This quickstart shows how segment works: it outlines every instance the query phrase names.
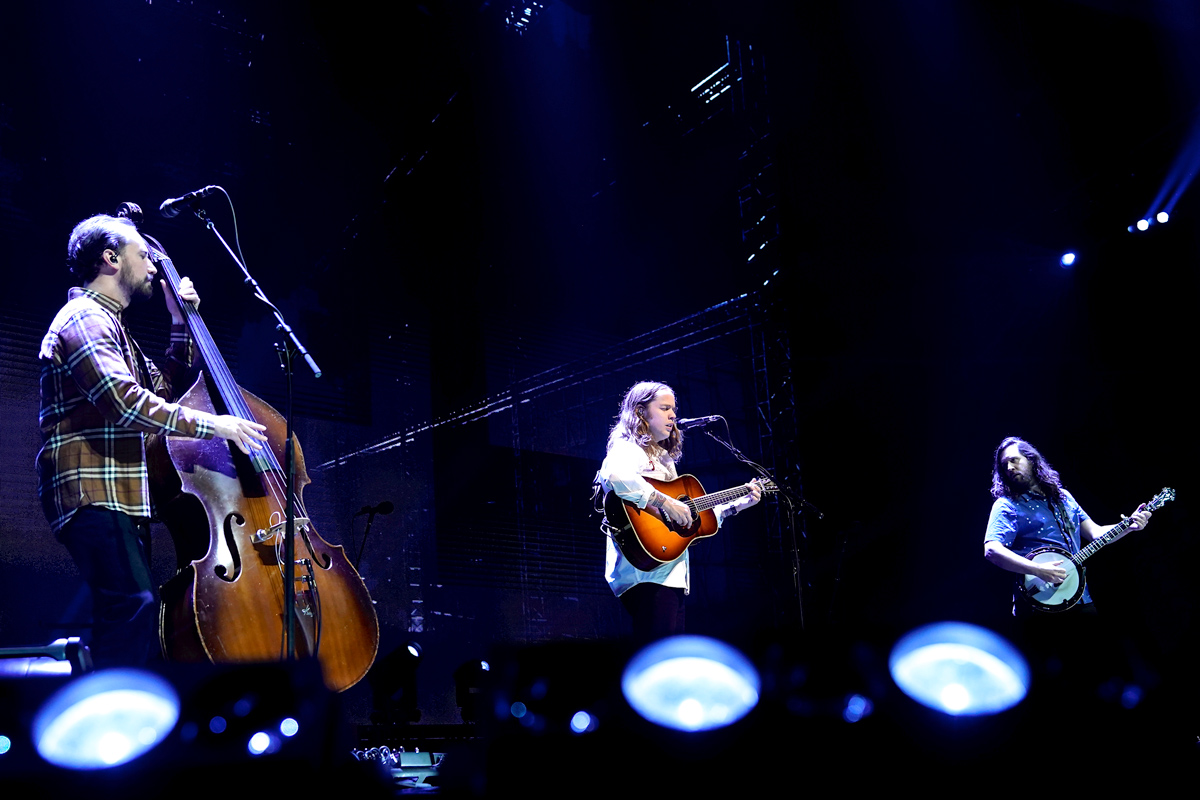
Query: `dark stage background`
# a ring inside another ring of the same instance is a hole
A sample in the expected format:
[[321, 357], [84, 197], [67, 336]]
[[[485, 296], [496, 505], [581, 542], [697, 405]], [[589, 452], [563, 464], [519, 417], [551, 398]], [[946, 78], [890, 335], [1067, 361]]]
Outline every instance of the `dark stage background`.
[[[0, 69], [0, 250], [12, 260], [0, 306], [0, 647], [86, 632], [86, 596], [65, 551], [50, 537], [36, 501], [36, 345], [69, 286], [61, 260], [71, 225], [128, 199], [147, 207], [210, 183], [232, 193], [248, 265], [327, 373], [297, 375], [298, 430], [312, 480], [304, 499], [323, 537], [357, 551], [364, 505], [393, 500], [397, 512], [377, 518], [360, 565], [382, 621], [381, 656], [411, 639], [424, 646], [419, 701], [425, 722], [458, 722], [450, 672], [495, 645], [620, 638], [627, 623], [602, 578], [603, 546], [589, 491], [621, 393], [636, 380], [661, 379], [676, 387], [683, 415], [725, 414], [738, 447], [775, 468], [824, 513], [800, 520], [801, 604], [779, 507], [766, 503], [695, 549], [691, 629], [741, 641], [826, 635], [883, 653], [896, 636], [918, 623], [948, 618], [1004, 626], [1009, 580], [980, 557], [993, 447], [1007, 434], [1035, 441], [1091, 516], [1111, 523], [1168, 484], [1180, 493], [1147, 530], [1095, 558], [1093, 592], [1148, 670], [1149, 702], [1176, 702], [1196, 638], [1193, 504], [1197, 426], [1187, 382], [1194, 362], [1198, 204], [1185, 192], [1170, 223], [1130, 235], [1195, 135], [1200, 9], [1178, 2], [634, 2], [550, 1], [521, 35], [505, 22], [509, 3], [454, 2], [367, 4], [115, 0], [8, 4]], [[243, 387], [282, 407], [272, 318], [249, 298], [236, 271], [194, 218], [149, 218], [144, 228], [163, 241], [204, 298], [202, 309]], [[684, 465], [712, 490], [752, 476], [699, 433], [689, 438]], [[147, 352], [162, 352], [167, 322], [156, 301], [133, 312], [135, 332]], [[165, 581], [175, 563], [169, 535], [156, 528], [155, 571]], [[347, 697], [353, 720], [364, 721], [370, 708], [365, 682]], [[234, 231], [227, 207], [210, 197], [208, 209], [227, 237]], [[1080, 253], [1070, 270], [1057, 263], [1066, 248]]]

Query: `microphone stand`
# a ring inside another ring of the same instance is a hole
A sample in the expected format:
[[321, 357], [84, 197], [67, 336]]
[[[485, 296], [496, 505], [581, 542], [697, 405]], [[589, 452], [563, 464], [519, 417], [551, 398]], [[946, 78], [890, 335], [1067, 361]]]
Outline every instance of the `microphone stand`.
[[295, 627], [295, 521], [296, 517], [295, 500], [296, 470], [293, 429], [293, 362], [296, 355], [302, 357], [317, 379], [323, 373], [286, 321], [278, 307], [269, 300], [258, 283], [251, 275], [243, 262], [220, 233], [203, 208], [193, 207], [193, 213], [217, 239], [244, 275], [244, 281], [252, 290], [253, 296], [268, 307], [277, 320], [276, 329], [281, 332], [283, 341], [275, 343], [286, 378], [286, 403], [284, 416], [286, 421], [285, 468], [287, 475], [287, 491], [284, 568], [283, 572], [285, 616], [284, 629], [284, 651], [288, 661], [296, 660]]
[[[774, 484], [788, 506], [788, 518], [791, 537], [792, 570], [801, 630], [805, 627], [803, 581], [801, 575], [800, 552], [796, 532], [796, 523], [797, 509], [809, 509], [815, 513], [818, 519], [823, 519], [823, 512], [785, 484], [775, 479], [765, 467], [751, 460], [730, 442], [719, 437], [705, 427], [704, 434], [731, 452], [736, 459], [750, 467], [762, 477]], [[722, 417], [718, 417], [724, 422], [728, 432], [728, 422]]]
[[365, 544], [371, 529], [373, 520], [378, 512], [378, 507], [371, 507], [368, 511], [368, 516], [359, 549], [356, 558], [354, 566], [357, 572], [361, 559], [365, 549]]

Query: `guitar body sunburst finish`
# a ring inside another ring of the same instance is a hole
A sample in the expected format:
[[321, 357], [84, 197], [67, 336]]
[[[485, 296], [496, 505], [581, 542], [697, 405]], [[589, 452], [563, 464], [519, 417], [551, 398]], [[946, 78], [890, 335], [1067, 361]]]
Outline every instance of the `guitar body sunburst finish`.
[[[692, 524], [685, 528], [676, 525], [654, 508], [643, 509], [621, 498], [613, 492], [609, 492], [604, 500], [605, 516], [615, 530], [614, 538], [626, 559], [639, 570], [648, 571], [680, 558], [692, 542], [714, 535], [719, 530], [715, 512], [710, 509], [694, 512]], [[693, 475], [684, 475], [671, 482], [645, 478], [655, 489], [694, 508], [694, 502], [705, 495], [703, 487]]]

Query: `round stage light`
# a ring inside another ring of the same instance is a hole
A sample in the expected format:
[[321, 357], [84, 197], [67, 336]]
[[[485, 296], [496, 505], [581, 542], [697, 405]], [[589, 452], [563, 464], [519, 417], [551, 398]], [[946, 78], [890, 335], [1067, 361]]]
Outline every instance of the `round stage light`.
[[1068, 252], [1061, 255], [1060, 262], [1063, 267], [1071, 267], [1075, 262], [1077, 257], [1074, 252]]
[[1030, 669], [1021, 654], [1002, 637], [981, 627], [965, 623], [945, 622], [922, 627], [901, 638], [893, 648], [889, 661], [889, 668], [895, 682], [904, 693], [921, 704], [950, 715], [984, 715], [997, 713], [1016, 705], [1027, 695]]
[[83, 676], [60, 689], [38, 711], [32, 728], [38, 752], [48, 762], [71, 769], [84, 770], [108, 768], [131, 761], [149, 751], [167, 736], [178, 721], [180, 705], [178, 694], [164, 678], [142, 671], [130, 669], [115, 669]]
[[727, 726], [739, 720], [757, 705], [761, 686], [759, 675], [751, 663], [736, 649], [715, 639], [699, 636], [675, 636], [651, 644], [636, 654], [626, 667], [622, 679], [622, 691], [627, 701], [644, 718], [658, 725], [684, 731], [708, 730]]
[[1137, 229], [1140, 231], [1146, 231], [1150, 225], [1149, 220], [1145, 219], [1140, 219], [1136, 224]]
[[1169, 215], [1166, 211], [1161, 211], [1157, 213], [1155, 218], [1158, 223], [1165, 223], [1169, 221]]

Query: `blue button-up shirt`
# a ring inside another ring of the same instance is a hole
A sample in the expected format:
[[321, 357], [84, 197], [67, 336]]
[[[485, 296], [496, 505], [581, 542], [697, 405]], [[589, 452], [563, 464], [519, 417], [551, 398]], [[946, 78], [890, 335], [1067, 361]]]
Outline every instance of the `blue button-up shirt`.
[[[1063, 504], [1066, 517], [1070, 521], [1072, 530], [1069, 539], [1060, 528], [1045, 496], [1030, 491], [1013, 498], [1002, 497], [996, 499], [992, 508], [985, 535], [985, 541], [996, 541], [1023, 557], [1038, 548], [1050, 545], [1062, 548], [1073, 554], [1080, 550], [1080, 529], [1083, 521], [1090, 518], [1067, 491], [1063, 490]], [[1089, 604], [1092, 600], [1089, 592], [1086, 588], [1080, 602]]]

